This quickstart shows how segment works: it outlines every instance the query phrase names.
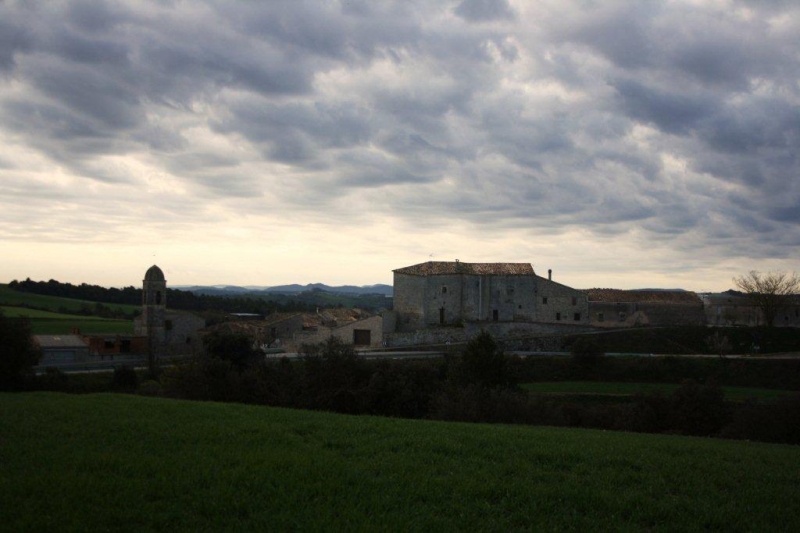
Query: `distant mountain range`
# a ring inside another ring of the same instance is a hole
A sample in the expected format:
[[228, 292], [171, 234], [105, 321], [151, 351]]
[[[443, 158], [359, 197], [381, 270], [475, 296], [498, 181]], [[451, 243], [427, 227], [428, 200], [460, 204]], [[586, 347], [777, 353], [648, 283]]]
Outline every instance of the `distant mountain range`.
[[267, 293], [293, 295], [314, 291], [320, 291], [338, 294], [355, 295], [378, 294], [386, 296], [393, 296], [393, 286], [381, 284], [362, 286], [330, 286], [320, 283], [314, 283], [305, 285], [294, 284], [277, 286], [240, 286], [224, 285], [202, 286], [171, 286], [173, 288], [198, 294], [217, 295], [222, 296], [243, 295], [249, 293]]

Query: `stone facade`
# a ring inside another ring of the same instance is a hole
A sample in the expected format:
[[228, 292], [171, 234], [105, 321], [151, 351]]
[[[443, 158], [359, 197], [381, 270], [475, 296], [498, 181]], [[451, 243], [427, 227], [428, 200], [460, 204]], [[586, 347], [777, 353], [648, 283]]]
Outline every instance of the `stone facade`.
[[335, 337], [347, 344], [352, 344], [357, 348], [368, 348], [381, 347], [383, 340], [383, 317], [377, 315], [333, 327], [320, 326], [311, 330], [295, 333], [290, 343], [287, 343], [286, 350], [295, 351], [303, 344], [313, 344], [323, 342], [331, 337]]
[[166, 280], [163, 273], [159, 267], [154, 265], [147, 270], [143, 282], [143, 292], [142, 315], [134, 320], [134, 335], [148, 338], [148, 351], [158, 355], [177, 355], [195, 353], [199, 348], [198, 331], [205, 327], [205, 320], [185, 311], [167, 310], [166, 302], [167, 298], [167, 291]]
[[[766, 324], [763, 315], [760, 309], [754, 306], [744, 294], [733, 291], [729, 291], [721, 293], [706, 293], [702, 295], [704, 310], [707, 322], [711, 325], [728, 326], [762, 326]], [[800, 296], [795, 296], [790, 305], [779, 308], [773, 325], [780, 327], [800, 327]]]
[[457, 262], [429, 262], [394, 270], [394, 311], [396, 318], [396, 332], [409, 332], [439, 326], [459, 326], [469, 322], [490, 323], [531, 322], [588, 324], [588, 299], [583, 292], [538, 276], [529, 263], [463, 263]]
[[653, 326], [705, 325], [706, 321], [702, 300], [698, 295], [690, 291], [645, 290], [591, 289], [586, 291], [589, 297], [591, 325], [598, 328], [608, 328]]

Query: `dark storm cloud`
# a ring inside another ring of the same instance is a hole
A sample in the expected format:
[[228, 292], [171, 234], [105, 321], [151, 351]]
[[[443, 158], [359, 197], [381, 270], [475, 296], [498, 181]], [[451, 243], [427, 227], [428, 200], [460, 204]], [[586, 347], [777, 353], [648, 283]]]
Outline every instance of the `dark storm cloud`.
[[[793, 2], [682, 3], [453, 1], [448, 3], [340, 1], [217, 2], [57, 2], [0, 4], [0, 135], [74, 173], [102, 184], [156, 183], [138, 172], [163, 173], [196, 201], [249, 206], [248, 197], [292, 213], [329, 211], [345, 218], [352, 205], [422, 225], [429, 219], [458, 221], [484, 228], [546, 228], [550, 233], [575, 228], [603, 235], [622, 235], [634, 229], [659, 239], [672, 239], [680, 250], [701, 250], [708, 239], [728, 253], [758, 241], [760, 247], [797, 241], [800, 156], [800, 63], [797, 40], [800, 16]], [[11, 150], [0, 154], [8, 169], [23, 166]], [[136, 160], [130, 168], [113, 167], [114, 158]], [[742, 242], [733, 245], [728, 235], [741, 235]]]
[[708, 116], [713, 114], [716, 103], [714, 98], [710, 96], [674, 93], [668, 93], [655, 89], [647, 87], [635, 81], [625, 80], [613, 84], [620, 97], [622, 110], [624, 114], [637, 121], [652, 123], [662, 131], [673, 134], [685, 134], [695, 127], [699, 121]]

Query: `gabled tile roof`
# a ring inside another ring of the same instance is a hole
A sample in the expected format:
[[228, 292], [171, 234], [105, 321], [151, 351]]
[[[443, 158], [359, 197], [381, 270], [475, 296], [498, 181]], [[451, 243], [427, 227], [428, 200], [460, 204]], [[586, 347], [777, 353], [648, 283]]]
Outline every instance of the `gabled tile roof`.
[[594, 288], [583, 291], [588, 294], [589, 302], [643, 303], [648, 302], [698, 304], [703, 303], [696, 293], [689, 291], [649, 290], [626, 290], [602, 288]]
[[471, 275], [534, 275], [534, 271], [532, 265], [528, 263], [467, 263], [455, 261], [456, 262], [440, 262], [431, 261], [394, 270], [395, 273], [421, 276], [438, 275], [466, 274]]

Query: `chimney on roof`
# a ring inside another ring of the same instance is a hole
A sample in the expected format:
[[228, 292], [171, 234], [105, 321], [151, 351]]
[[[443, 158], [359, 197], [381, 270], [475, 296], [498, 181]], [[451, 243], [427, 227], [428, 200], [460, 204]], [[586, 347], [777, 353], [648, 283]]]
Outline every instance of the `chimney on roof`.
[[548, 269], [548, 280], [552, 281], [552, 269]]

